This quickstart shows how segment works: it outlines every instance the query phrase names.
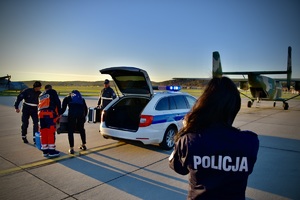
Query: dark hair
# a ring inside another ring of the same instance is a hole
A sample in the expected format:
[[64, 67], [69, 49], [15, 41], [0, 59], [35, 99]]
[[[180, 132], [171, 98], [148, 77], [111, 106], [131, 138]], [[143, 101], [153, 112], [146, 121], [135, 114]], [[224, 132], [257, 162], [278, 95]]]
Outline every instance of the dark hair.
[[105, 79], [104, 84], [109, 84], [110, 81], [107, 79]]
[[52, 86], [48, 84], [45, 86], [46, 91], [48, 89], [52, 89]]
[[43, 86], [42, 85], [40, 81], [35, 81], [33, 85], [33, 88], [39, 87]]
[[181, 130], [177, 133], [175, 137], [176, 142], [180, 137], [186, 133], [198, 133], [202, 130], [215, 124], [221, 124], [231, 127], [234, 120], [236, 116], [240, 109], [241, 101], [240, 94], [236, 86], [229, 78], [225, 77], [219, 78], [214, 78], [210, 80], [203, 93], [198, 99], [194, 105], [191, 110], [185, 117], [185, 124]]
[[81, 93], [77, 90], [72, 90], [71, 94], [74, 93]]

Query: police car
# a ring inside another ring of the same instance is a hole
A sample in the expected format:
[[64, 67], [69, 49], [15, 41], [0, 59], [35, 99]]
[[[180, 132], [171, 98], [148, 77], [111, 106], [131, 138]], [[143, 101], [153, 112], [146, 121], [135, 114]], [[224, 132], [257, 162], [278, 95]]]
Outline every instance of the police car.
[[178, 92], [180, 88], [179, 86], [170, 86], [166, 88], [174, 91], [160, 92], [154, 93], [150, 79], [146, 71], [133, 67], [113, 67], [100, 70], [100, 74], [109, 74], [112, 78], [122, 94], [122, 96], [115, 99], [106, 106], [102, 112], [100, 127], [100, 133], [104, 138], [121, 139], [140, 141], [145, 144], [160, 144], [161, 147], [165, 149], [169, 149], [173, 148], [174, 144], [173, 138], [176, 132], [182, 127], [184, 116], [188, 113], [195, 102], [196, 98], [186, 93]]

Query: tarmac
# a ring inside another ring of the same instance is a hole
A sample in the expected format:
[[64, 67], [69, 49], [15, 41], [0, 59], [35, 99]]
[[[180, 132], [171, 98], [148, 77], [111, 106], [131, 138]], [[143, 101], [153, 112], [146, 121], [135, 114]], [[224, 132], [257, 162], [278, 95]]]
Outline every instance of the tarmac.
[[[51, 159], [43, 157], [41, 152], [32, 143], [32, 120], [28, 129], [28, 136], [29, 144], [24, 144], [21, 139], [20, 129], [21, 123], [21, 113], [15, 113], [13, 106], [15, 97], [0, 97], [0, 200], [32, 199], [39, 200], [63, 200], [106, 199], [112, 200], [117, 199], [170, 199], [174, 200], [186, 198], [188, 186], [188, 176], [181, 176], [170, 169], [168, 165], [168, 158], [171, 152], [160, 149], [158, 145], [144, 145], [138, 142], [120, 141], [103, 138], [99, 132], [99, 123], [85, 123], [88, 151], [77, 149], [75, 155], [69, 155], [67, 134], [60, 134], [56, 136], [57, 149], [61, 152], [61, 157]], [[284, 110], [278, 101], [277, 107], [273, 108], [273, 102], [262, 102], [258, 105], [254, 104], [252, 108], [246, 108], [247, 99], [243, 99], [241, 109], [233, 125], [243, 130], [250, 130], [255, 132], [259, 135], [260, 147], [257, 161], [253, 173], [249, 176], [245, 199], [300, 199], [300, 100], [289, 100], [290, 110]], [[86, 100], [89, 107], [95, 107], [98, 97], [87, 97]], [[79, 134], [75, 134], [75, 148], [81, 144]]]

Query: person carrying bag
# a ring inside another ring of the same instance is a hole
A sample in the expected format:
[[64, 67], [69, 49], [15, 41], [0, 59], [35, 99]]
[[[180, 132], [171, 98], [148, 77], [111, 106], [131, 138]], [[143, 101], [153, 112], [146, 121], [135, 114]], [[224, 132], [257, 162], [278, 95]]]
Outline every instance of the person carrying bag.
[[70, 96], [65, 97], [62, 104], [62, 108], [61, 115], [64, 113], [68, 105], [69, 110], [68, 113], [68, 135], [69, 145], [70, 147], [69, 152], [70, 154], [74, 154], [74, 133], [76, 129], [79, 131], [82, 142], [82, 143], [79, 148], [83, 150], [87, 150], [86, 143], [86, 135], [84, 127], [84, 123], [85, 123], [88, 110], [85, 100], [82, 96], [80, 92], [78, 90], [74, 90], [68, 95]]

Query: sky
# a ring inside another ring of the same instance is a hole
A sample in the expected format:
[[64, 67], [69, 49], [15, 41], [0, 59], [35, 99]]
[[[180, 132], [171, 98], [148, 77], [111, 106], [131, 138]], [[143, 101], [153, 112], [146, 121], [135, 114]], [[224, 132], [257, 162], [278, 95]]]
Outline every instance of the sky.
[[41, 80], [50, 81], [70, 81], [74, 80], [91, 81], [103, 80], [109, 76], [100, 74], [99, 70], [104, 68], [118, 66], [133, 66], [146, 70], [152, 81], [160, 81], [169, 80], [175, 77], [198, 78], [208, 78], [212, 76], [212, 51], [220, 51], [223, 71], [282, 70], [286, 70], [288, 45], [292, 47], [292, 54], [293, 78], [300, 78], [300, 2], [296, 0], [153, 0], [26, 0], [1, 0], [0, 8], [0, 77], [8, 74], [12, 76], [11, 81]]

